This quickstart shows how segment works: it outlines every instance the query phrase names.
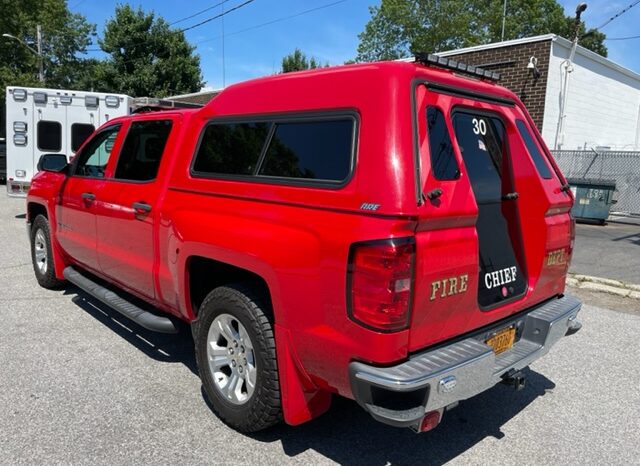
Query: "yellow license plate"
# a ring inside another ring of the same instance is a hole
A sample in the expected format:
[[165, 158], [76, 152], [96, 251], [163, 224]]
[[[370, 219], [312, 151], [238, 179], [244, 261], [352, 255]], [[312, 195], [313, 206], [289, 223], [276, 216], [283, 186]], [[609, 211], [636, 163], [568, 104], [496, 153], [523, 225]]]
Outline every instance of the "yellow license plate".
[[499, 354], [510, 349], [513, 345], [515, 340], [516, 330], [513, 326], [497, 331], [493, 336], [486, 340], [486, 344], [493, 348], [495, 354]]

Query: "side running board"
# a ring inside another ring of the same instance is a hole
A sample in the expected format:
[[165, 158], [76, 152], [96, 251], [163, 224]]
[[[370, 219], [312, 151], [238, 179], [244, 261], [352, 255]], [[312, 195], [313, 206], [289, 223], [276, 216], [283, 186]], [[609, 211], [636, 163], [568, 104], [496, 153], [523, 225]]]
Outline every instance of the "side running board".
[[106, 304], [126, 317], [143, 327], [149, 330], [162, 333], [177, 333], [178, 331], [170, 318], [156, 315], [140, 308], [106, 288], [83, 275], [77, 271], [72, 267], [66, 267], [63, 272], [64, 276], [67, 280], [95, 298]]

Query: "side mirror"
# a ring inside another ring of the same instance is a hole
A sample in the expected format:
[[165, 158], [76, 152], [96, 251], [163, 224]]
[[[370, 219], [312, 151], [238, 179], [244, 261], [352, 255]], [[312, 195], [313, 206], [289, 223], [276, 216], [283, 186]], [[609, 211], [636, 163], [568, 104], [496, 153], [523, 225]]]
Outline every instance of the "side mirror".
[[68, 166], [67, 156], [63, 154], [43, 154], [40, 158], [38, 162], [37, 167], [38, 171], [44, 171], [60, 173], [65, 172]]

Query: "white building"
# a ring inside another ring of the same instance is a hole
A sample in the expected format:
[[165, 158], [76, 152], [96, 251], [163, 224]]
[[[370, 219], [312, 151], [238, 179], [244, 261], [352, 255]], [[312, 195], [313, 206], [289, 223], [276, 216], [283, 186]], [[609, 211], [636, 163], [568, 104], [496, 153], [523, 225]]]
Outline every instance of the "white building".
[[[567, 74], [565, 64], [570, 54], [572, 44], [570, 40], [551, 34], [528, 38], [513, 40], [444, 52], [438, 55], [453, 57], [461, 61], [500, 72], [504, 78], [499, 82], [520, 95], [537, 123], [548, 146], [552, 149], [577, 150], [588, 150], [592, 148], [631, 151], [640, 150], [640, 75], [580, 46], [577, 47], [572, 67], [566, 87], [566, 96], [562, 93]], [[535, 63], [540, 74], [538, 80], [534, 79], [531, 68], [527, 66], [530, 62]], [[564, 128], [560, 123], [562, 101], [566, 102]]]

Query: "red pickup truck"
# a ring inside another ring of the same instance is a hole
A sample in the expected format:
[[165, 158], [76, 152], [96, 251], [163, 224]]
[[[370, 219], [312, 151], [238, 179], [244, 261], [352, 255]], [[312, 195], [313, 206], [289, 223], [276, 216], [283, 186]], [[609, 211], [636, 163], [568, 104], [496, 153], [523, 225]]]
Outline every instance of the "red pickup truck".
[[334, 394], [354, 399], [378, 421], [423, 432], [436, 426], [446, 410], [502, 381], [522, 388], [526, 366], [546, 353], [563, 336], [577, 332], [580, 302], [563, 292], [573, 245], [572, 194], [519, 97], [494, 83], [495, 73], [425, 54], [413, 62], [386, 62], [347, 66], [273, 76], [230, 86], [202, 109], [144, 113], [110, 120], [87, 140], [70, 164], [61, 155], [44, 155], [28, 195], [27, 216], [35, 275], [43, 287], [58, 287], [69, 281], [149, 330], [175, 332], [177, 319], [191, 324], [202, 383], [216, 413], [228, 424], [245, 433], [266, 428], [282, 419], [294, 426], [326, 412]]

